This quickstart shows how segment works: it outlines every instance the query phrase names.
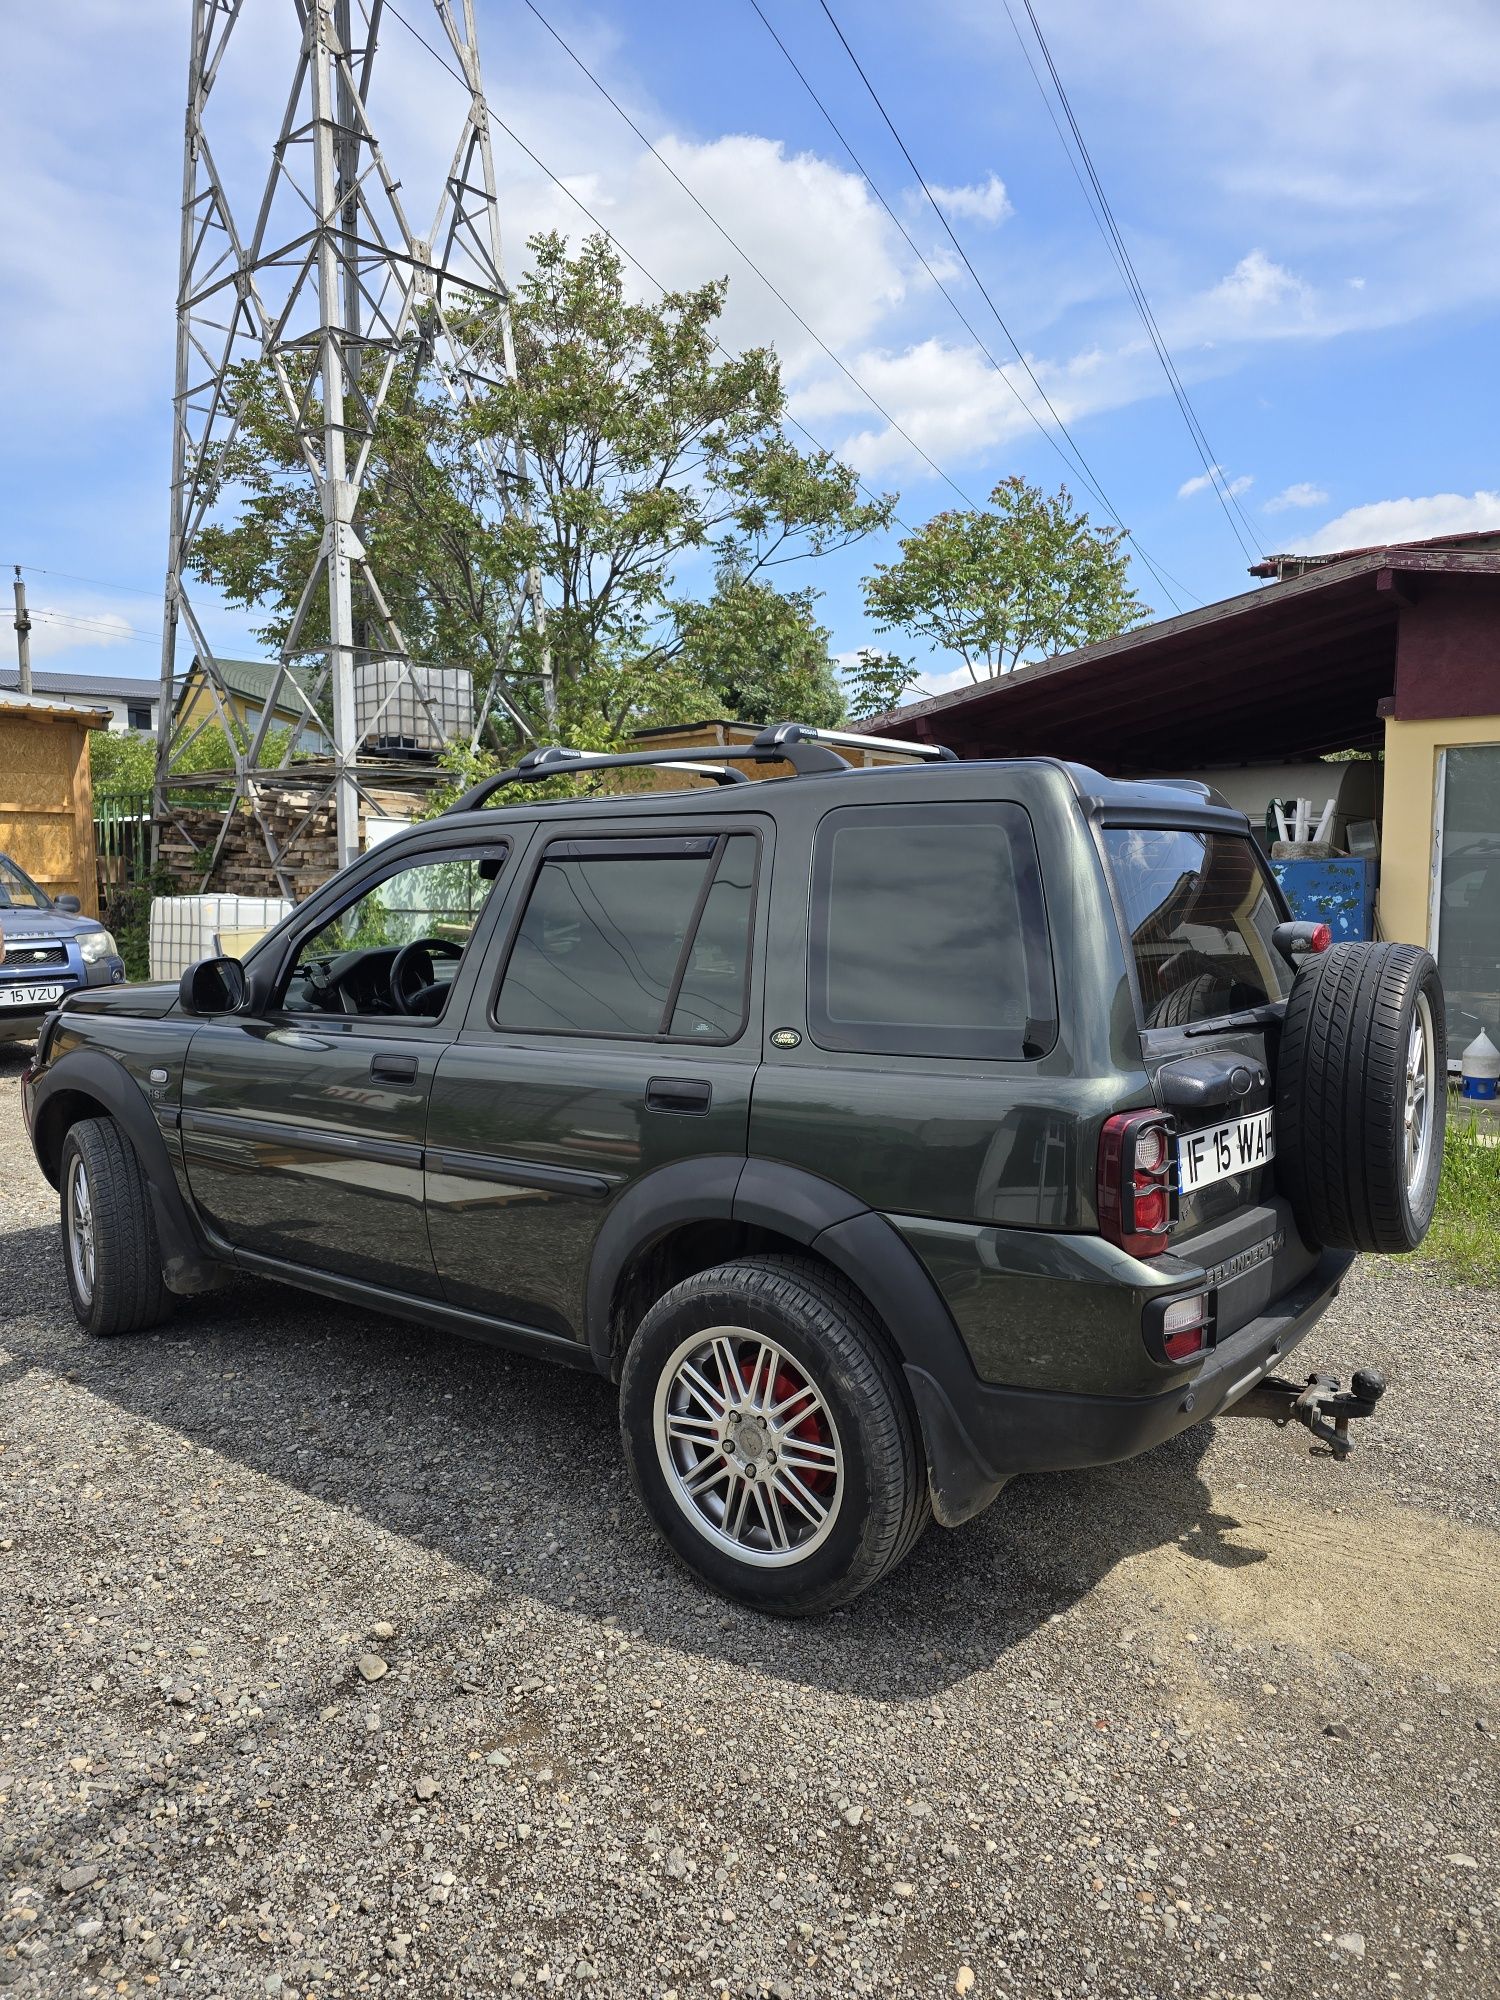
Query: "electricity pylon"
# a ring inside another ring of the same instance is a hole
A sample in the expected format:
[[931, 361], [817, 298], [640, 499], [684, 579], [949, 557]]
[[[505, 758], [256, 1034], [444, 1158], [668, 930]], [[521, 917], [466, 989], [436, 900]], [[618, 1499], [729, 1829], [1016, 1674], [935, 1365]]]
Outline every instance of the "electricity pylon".
[[[282, 890], [291, 893], [287, 861], [303, 829], [333, 797], [339, 865], [359, 851], [359, 805], [372, 773], [359, 748], [402, 691], [441, 726], [358, 530], [359, 508], [381, 411], [393, 393], [409, 394], [413, 353], [427, 379], [460, 406], [516, 370], [488, 119], [471, 0], [433, 0], [437, 20], [467, 92], [467, 107], [429, 233], [416, 234], [368, 110], [384, 0], [283, 0], [290, 88], [266, 178], [253, 205], [231, 192], [214, 154], [209, 108], [247, 0], [193, 0], [181, 220], [170, 523], [159, 711], [156, 814], [170, 818], [172, 759], [208, 720], [180, 726], [172, 716], [178, 630], [183, 630], [202, 668], [213, 712], [232, 746], [232, 797], [204, 876], [210, 879], [242, 800], [257, 819]], [[194, 608], [188, 574], [196, 544], [221, 500], [216, 469], [241, 432], [235, 375], [247, 361], [268, 372], [321, 505], [322, 536], [282, 645], [272, 687], [248, 744], [234, 725], [234, 698]], [[512, 605], [512, 637], [528, 619], [540, 628], [542, 710], [554, 708], [540, 589], [535, 577]], [[276, 840], [265, 809], [269, 795], [293, 785], [313, 800], [295, 831]], [[490, 448], [498, 505], [508, 508], [524, 488], [525, 464], [514, 446]], [[364, 663], [385, 664], [380, 705], [356, 730], [355, 669]], [[278, 765], [261, 767], [262, 747], [278, 708], [296, 717]], [[489, 698], [529, 735], [525, 706], [497, 667]], [[491, 331], [483, 353], [465, 335], [477, 307]], [[292, 765], [293, 752], [331, 740], [331, 753]], [[314, 607], [327, 633], [309, 626]]]

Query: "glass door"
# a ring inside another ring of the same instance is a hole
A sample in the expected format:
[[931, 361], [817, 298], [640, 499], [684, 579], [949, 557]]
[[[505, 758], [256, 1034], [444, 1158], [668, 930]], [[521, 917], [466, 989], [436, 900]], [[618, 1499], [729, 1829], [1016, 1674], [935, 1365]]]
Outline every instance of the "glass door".
[[1449, 1059], [1453, 1064], [1482, 1028], [1500, 1044], [1500, 744], [1448, 748], [1440, 760], [1431, 932], [1447, 998]]

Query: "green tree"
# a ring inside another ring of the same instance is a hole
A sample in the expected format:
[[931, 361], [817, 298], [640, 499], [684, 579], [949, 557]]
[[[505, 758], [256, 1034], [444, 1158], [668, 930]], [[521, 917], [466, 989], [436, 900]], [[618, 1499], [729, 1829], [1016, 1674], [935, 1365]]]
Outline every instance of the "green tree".
[[829, 648], [830, 633], [814, 616], [816, 592], [809, 588], [787, 593], [732, 570], [722, 575], [713, 596], [704, 602], [685, 601], [677, 606], [676, 665], [685, 685], [701, 691], [696, 707], [716, 701], [727, 719], [765, 723], [792, 719], [831, 727], [844, 719], [845, 703]]
[[[95, 799], [136, 797], [151, 791], [155, 782], [156, 739], [131, 732], [97, 730], [90, 733], [90, 771]], [[173, 759], [172, 769], [179, 774], [232, 769], [233, 757], [224, 728], [215, 722], [201, 728]], [[284, 727], [269, 730], [259, 761], [262, 766], [278, 765], [285, 750], [289, 731]], [[237, 725], [236, 733], [243, 749], [249, 749], [250, 733]]]
[[[678, 719], [684, 702], [702, 700], [704, 667], [729, 655], [702, 621], [684, 617], [675, 579], [679, 564], [706, 560], [719, 581], [715, 622], [793, 638], [804, 673], [812, 621], [801, 591], [783, 596], [768, 585], [775, 567], [847, 546], [888, 522], [895, 500], [862, 501], [854, 473], [828, 453], [802, 451], [788, 438], [779, 363], [769, 348], [728, 356], [716, 341], [727, 285], [719, 280], [645, 304], [627, 297], [620, 260], [604, 237], [590, 238], [574, 254], [556, 233], [532, 239], [530, 264], [511, 300], [517, 378], [497, 381], [470, 409], [424, 389], [419, 335], [376, 434], [356, 526], [413, 653], [472, 667], [480, 689], [493, 670], [534, 692], [543, 668], [543, 637], [513, 616], [535, 571], [545, 604], [545, 650], [556, 683], [558, 735], [594, 748], [646, 720]], [[278, 390], [260, 371], [246, 370], [237, 381], [238, 437], [210, 466], [226, 517], [198, 538], [196, 569], [234, 602], [262, 607], [266, 644], [281, 645], [323, 529]], [[476, 315], [465, 329], [499, 379], [499, 325]], [[499, 491], [497, 446], [515, 444], [526, 472]], [[733, 687], [715, 682], [709, 707], [731, 709]], [[308, 641], [326, 634], [324, 607], [314, 601]]]
[[1044, 657], [1120, 633], [1148, 613], [1130, 584], [1122, 530], [1096, 528], [1074, 506], [1065, 486], [1051, 496], [1018, 476], [996, 485], [986, 509], [942, 512], [901, 543], [897, 562], [878, 566], [865, 583], [866, 606], [879, 631], [900, 630], [933, 642], [963, 658], [975, 682], [1011, 671], [1025, 657]]
[[870, 718], [896, 707], [920, 679], [918, 669], [897, 654], [866, 648], [859, 651], [854, 666], [846, 670], [843, 683], [848, 710], [854, 718]]
[[95, 800], [134, 798], [150, 792], [154, 782], [156, 747], [154, 738], [134, 733], [96, 729], [89, 733], [89, 757], [92, 792]]

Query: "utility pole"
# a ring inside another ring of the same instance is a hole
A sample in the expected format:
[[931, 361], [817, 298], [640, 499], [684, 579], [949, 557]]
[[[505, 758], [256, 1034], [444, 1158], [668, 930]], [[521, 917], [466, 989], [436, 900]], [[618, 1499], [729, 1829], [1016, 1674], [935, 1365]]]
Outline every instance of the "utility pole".
[[20, 564], [14, 565], [14, 580], [13, 587], [15, 603], [14, 625], [17, 636], [20, 694], [28, 696], [32, 693], [30, 653], [31, 619], [27, 608], [25, 583]]
[[[220, 166], [211, 93], [235, 64], [249, 0], [192, 0], [182, 197], [171, 499], [158, 747], [157, 816], [191, 800], [191, 781], [174, 771], [174, 758], [211, 721], [225, 729], [233, 770], [200, 781], [229, 802], [206, 862], [209, 882], [238, 814], [254, 817], [282, 893], [293, 894], [297, 844], [333, 804], [339, 864], [358, 852], [360, 807], [375, 779], [362, 745], [397, 701], [423, 709], [434, 731], [444, 727], [358, 530], [382, 412], [391, 400], [430, 392], [463, 407], [515, 370], [472, 0], [430, 0], [466, 88], [455, 149], [429, 221], [408, 216], [409, 195], [388, 165], [371, 116], [371, 81], [385, 0], [284, 0], [280, 9], [256, 8], [262, 40], [249, 52], [259, 65], [279, 11], [290, 87], [264, 182], [231, 189], [226, 163], [238, 157], [239, 131], [231, 118]], [[218, 465], [243, 437], [239, 385], [243, 368], [255, 369], [287, 421], [322, 520], [321, 543], [291, 587], [285, 636], [251, 742], [235, 726], [236, 698], [196, 613], [191, 583], [198, 538], [222, 516]], [[526, 708], [550, 709], [550, 659], [524, 697], [497, 675], [489, 695], [524, 736], [535, 734]], [[514, 444], [491, 441], [497, 508], [507, 513], [525, 490], [524, 468]], [[206, 701], [173, 716], [178, 634], [193, 648]], [[538, 586], [515, 594], [510, 635], [546, 618]], [[266, 739], [291, 716], [279, 763], [270, 763]], [[486, 323], [478, 342], [467, 331], [476, 314]]]

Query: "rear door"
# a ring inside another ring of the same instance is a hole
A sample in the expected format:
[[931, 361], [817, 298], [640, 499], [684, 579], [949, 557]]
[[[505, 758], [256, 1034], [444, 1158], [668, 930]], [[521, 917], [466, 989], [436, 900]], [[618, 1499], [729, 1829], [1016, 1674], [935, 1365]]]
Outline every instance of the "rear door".
[[1303, 1275], [1315, 1261], [1278, 1193], [1275, 1163], [1274, 1067], [1281, 1012], [1294, 975], [1271, 939], [1285, 913], [1269, 871], [1249, 834], [1184, 827], [1109, 825], [1101, 833], [1136, 982], [1145, 1060], [1159, 1100], [1170, 1107], [1177, 1125], [1179, 1209], [1171, 1247], [1222, 1270], [1219, 1334], [1232, 1332]]
[[585, 1277], [593, 1242], [613, 1204], [639, 1177], [676, 1160], [745, 1153], [751, 1088], [760, 1046], [760, 947], [773, 826], [763, 815], [714, 815], [697, 824], [683, 820], [547, 821], [530, 852], [528, 878], [515, 884], [504, 927], [460, 1035], [438, 1064], [431, 1100], [426, 1157], [427, 1221], [443, 1294], [455, 1305], [547, 1332], [582, 1337]]

